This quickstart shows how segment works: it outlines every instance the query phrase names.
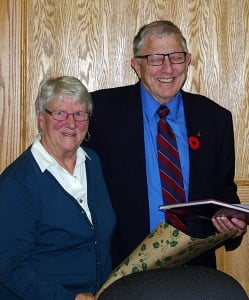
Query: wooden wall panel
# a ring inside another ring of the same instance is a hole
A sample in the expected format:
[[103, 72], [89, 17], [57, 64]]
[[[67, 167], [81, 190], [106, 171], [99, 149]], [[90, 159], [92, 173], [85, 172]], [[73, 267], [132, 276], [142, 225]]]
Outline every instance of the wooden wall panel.
[[[234, 123], [236, 155], [236, 180], [238, 184], [239, 194], [243, 203], [249, 203], [249, 81], [249, 0], [128, 0], [124, 1], [108, 0], [0, 0], [0, 143], [1, 147], [0, 162], [0, 172], [24, 150], [32, 141], [37, 131], [34, 104], [38, 86], [43, 77], [50, 75], [72, 75], [80, 78], [90, 91], [102, 88], [120, 86], [136, 82], [136, 77], [130, 66], [130, 59], [132, 55], [132, 40], [139, 28], [146, 23], [158, 19], [169, 19], [179, 25], [187, 39], [192, 57], [192, 61], [189, 71], [189, 77], [185, 84], [186, 90], [206, 95], [232, 111]], [[222, 248], [217, 252], [219, 268], [231, 274], [240, 281], [249, 293], [248, 248], [249, 236], [248, 232], [240, 248], [228, 254]]]
[[243, 286], [249, 296], [249, 288], [248, 284], [249, 280], [249, 269], [248, 271], [249, 259], [248, 253], [249, 245], [249, 233], [246, 233], [241, 244], [236, 250], [230, 251], [227, 252], [224, 247], [219, 248], [216, 252], [217, 259], [218, 265], [218, 269], [232, 276]]
[[189, 33], [188, 38], [190, 51], [193, 55], [190, 71], [190, 76], [186, 85], [189, 90], [206, 95], [232, 111], [235, 131], [236, 151], [236, 178], [249, 178], [249, 154], [248, 150], [249, 142], [249, 127], [248, 123], [249, 111], [249, 100], [248, 96], [249, 86], [249, 29], [248, 25], [249, 19], [249, 1], [244, 1], [223, 0], [225, 1], [191, 1], [191, 10], [196, 13], [196, 18], [189, 22]]
[[38, 84], [44, 76], [55, 74], [69, 74], [79, 77], [86, 85], [90, 91], [101, 88], [119, 86], [136, 82], [136, 77], [130, 66], [130, 59], [132, 55], [132, 39], [136, 32], [144, 23], [161, 18], [168, 18], [179, 24], [188, 40], [189, 48], [193, 58], [189, 73], [189, 78], [184, 86], [186, 90], [201, 93], [211, 98], [232, 111], [234, 121], [236, 148], [236, 178], [249, 178], [249, 126], [247, 121], [249, 112], [248, 99], [249, 81], [248, 77], [249, 33], [248, 29], [249, 5], [248, 0], [225, 0], [191, 1], [175, 0], [169, 1], [163, 0], [153, 1], [149, 0], [123, 1], [117, 2], [113, 0], [85, 1], [75, 0], [52, 1], [39, 0], [27, 0], [27, 34], [26, 45], [27, 71], [25, 75], [26, 81], [24, 88], [26, 99], [26, 112], [29, 117], [26, 121], [26, 129], [25, 148], [30, 144], [36, 131], [35, 116], [33, 106]]
[[[245, 289], [249, 296], [249, 257], [248, 253], [249, 245], [249, 231], [244, 235], [241, 245], [235, 250], [227, 252], [224, 247], [220, 247], [216, 252], [217, 260], [217, 267], [221, 270], [234, 277]], [[249, 180], [238, 180], [236, 181], [238, 188], [238, 194], [240, 198], [243, 203], [249, 204]]]
[[20, 98], [21, 90], [21, 83], [20, 85], [21, 78], [20, 73], [21, 55], [21, 26], [19, 26], [21, 18], [21, 9], [19, 1], [0, 0], [0, 150], [0, 172], [20, 154], [22, 138], [21, 134], [22, 122], [21, 110], [22, 102]]

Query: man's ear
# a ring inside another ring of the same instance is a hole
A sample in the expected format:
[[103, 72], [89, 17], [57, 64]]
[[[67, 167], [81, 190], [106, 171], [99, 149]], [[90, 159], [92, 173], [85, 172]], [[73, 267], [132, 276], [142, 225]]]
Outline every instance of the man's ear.
[[192, 57], [190, 53], [187, 53], [187, 58], [186, 56], [188, 67], [190, 65]]
[[136, 58], [132, 58], [131, 61], [131, 66], [135, 72], [139, 79], [141, 78], [140, 65], [137, 59]]

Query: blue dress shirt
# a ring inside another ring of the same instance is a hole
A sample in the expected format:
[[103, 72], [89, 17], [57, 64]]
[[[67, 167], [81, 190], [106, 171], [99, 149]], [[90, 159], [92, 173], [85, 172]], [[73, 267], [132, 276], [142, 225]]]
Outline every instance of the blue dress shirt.
[[[144, 127], [145, 152], [146, 160], [146, 169], [148, 189], [149, 206], [150, 214], [150, 229], [153, 230], [161, 221], [165, 221], [165, 217], [163, 212], [159, 211], [158, 207], [163, 204], [161, 185], [159, 171], [157, 155], [157, 150], [156, 137], [158, 129], [158, 125], [159, 117], [157, 113], [160, 103], [153, 98], [144, 88], [141, 83], [140, 85], [142, 102]], [[187, 134], [183, 103], [180, 91], [167, 105], [170, 111], [166, 118], [167, 121], [173, 130], [176, 137], [180, 159], [183, 176], [185, 195], [188, 200], [189, 170], [189, 155]]]

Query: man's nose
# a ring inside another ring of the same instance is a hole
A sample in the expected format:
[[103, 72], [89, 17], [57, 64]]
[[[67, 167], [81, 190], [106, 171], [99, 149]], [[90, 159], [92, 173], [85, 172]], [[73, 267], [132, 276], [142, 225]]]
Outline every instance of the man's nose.
[[165, 56], [164, 59], [164, 61], [162, 65], [162, 69], [167, 71], [171, 71], [172, 69], [172, 65], [168, 56]]

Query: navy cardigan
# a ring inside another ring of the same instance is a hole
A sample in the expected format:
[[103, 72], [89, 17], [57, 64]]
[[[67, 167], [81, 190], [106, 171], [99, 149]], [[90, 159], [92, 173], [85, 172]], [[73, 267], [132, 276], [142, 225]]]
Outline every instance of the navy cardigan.
[[105, 280], [111, 271], [110, 243], [115, 223], [115, 217], [103, 177], [98, 156], [91, 149], [84, 148], [91, 159], [86, 160], [88, 199], [89, 208], [92, 214], [93, 226], [89, 221], [81, 207], [73, 197], [63, 189], [49, 171], [42, 173], [33, 157], [29, 148], [0, 175], [0, 234], [1, 238], [0, 247], [0, 299], [40, 299], [67, 300], [74, 299], [76, 294], [80, 292], [88, 292], [95, 293]]

